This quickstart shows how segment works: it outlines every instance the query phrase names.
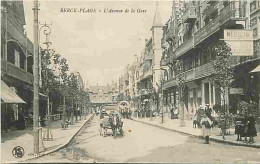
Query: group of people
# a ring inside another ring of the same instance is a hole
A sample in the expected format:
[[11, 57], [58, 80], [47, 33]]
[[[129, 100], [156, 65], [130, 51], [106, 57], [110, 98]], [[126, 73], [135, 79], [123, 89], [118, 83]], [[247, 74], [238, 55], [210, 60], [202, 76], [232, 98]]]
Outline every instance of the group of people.
[[211, 127], [213, 128], [214, 121], [215, 121], [213, 117], [212, 118], [212, 114], [213, 110], [211, 109], [209, 104], [206, 104], [206, 108], [202, 108], [204, 107], [201, 105], [199, 106], [198, 110], [195, 111], [193, 117], [193, 128], [202, 127], [201, 125], [201, 121], [204, 116], [204, 115], [208, 117], [211, 121], [212, 123]]
[[[211, 131], [213, 128], [214, 122], [216, 121], [212, 115], [212, 110], [209, 106], [208, 104], [207, 104], [205, 109], [202, 108], [202, 106], [196, 111], [193, 117], [193, 128], [196, 128], [197, 125], [202, 128], [202, 136], [205, 137], [205, 144], [209, 144], [209, 136], [211, 135]], [[244, 142], [254, 143], [254, 137], [258, 135], [257, 134], [255, 126], [255, 121], [253, 116], [249, 115], [248, 117], [242, 118], [236, 118], [235, 125], [235, 134], [237, 134], [237, 141], [242, 141], [242, 137], [245, 137]], [[225, 135], [226, 135], [229, 124], [228, 120], [223, 113], [220, 113], [218, 121], [218, 125], [221, 130], [221, 132], [223, 140], [225, 140]], [[249, 141], [246, 139], [249, 138]]]
[[121, 114], [123, 118], [131, 119], [132, 111], [133, 110], [127, 109], [122, 109], [120, 110], [120, 114]]
[[[251, 114], [249, 117], [241, 118], [236, 118], [235, 133], [236, 135], [237, 133], [237, 141], [242, 141], [242, 137], [244, 137], [244, 142], [254, 143], [254, 137], [258, 135], [257, 134], [255, 126], [255, 121]], [[248, 140], [247, 141], [247, 136], [250, 139]]]

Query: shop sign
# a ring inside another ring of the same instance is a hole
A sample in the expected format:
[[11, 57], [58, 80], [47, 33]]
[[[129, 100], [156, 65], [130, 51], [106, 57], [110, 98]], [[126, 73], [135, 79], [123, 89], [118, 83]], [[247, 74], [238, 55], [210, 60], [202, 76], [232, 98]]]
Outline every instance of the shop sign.
[[235, 56], [253, 56], [253, 30], [226, 30], [228, 29], [224, 30], [224, 38], [225, 42], [229, 44], [231, 49], [232, 55]]
[[230, 94], [243, 94], [244, 92], [243, 88], [230, 88]]

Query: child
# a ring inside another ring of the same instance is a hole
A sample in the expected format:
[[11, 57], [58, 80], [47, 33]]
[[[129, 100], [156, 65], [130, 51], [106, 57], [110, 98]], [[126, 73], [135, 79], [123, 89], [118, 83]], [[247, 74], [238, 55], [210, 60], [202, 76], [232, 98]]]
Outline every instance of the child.
[[196, 128], [198, 120], [197, 122], [197, 114], [198, 114], [196, 110], [193, 117], [193, 128]]

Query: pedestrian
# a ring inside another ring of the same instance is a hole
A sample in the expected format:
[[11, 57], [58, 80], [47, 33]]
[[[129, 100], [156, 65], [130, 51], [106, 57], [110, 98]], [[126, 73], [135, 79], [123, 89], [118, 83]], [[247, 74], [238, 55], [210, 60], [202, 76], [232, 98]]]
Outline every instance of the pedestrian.
[[193, 117], [193, 128], [196, 128], [197, 126], [197, 115], [198, 115], [197, 111], [195, 111]]
[[212, 109], [211, 109], [209, 104], [206, 104], [205, 113], [209, 119], [213, 122], [212, 111]]
[[258, 135], [257, 134], [255, 126], [255, 119], [251, 116], [253, 115], [250, 115], [248, 123], [248, 131], [249, 143], [254, 143], [254, 137]]
[[209, 144], [209, 137], [211, 134], [211, 125], [212, 123], [210, 119], [204, 114], [202, 120], [201, 118], [201, 122], [200, 122], [202, 126], [202, 136], [205, 137], [205, 143], [203, 144]]
[[198, 127], [201, 128], [201, 124], [200, 123], [202, 118], [204, 114], [204, 110], [202, 105], [200, 105], [197, 111], [198, 115], [197, 113], [197, 119]]
[[249, 121], [248, 117], [245, 117], [244, 122], [244, 132], [245, 136], [244, 143], [245, 143], [249, 142], [247, 141], [248, 133], [248, 125]]
[[235, 141], [242, 141], [242, 137], [246, 137], [245, 136], [243, 119], [241, 118], [237, 118], [235, 124], [235, 134], [237, 134], [237, 140]]
[[220, 116], [220, 127], [223, 139], [224, 141], [225, 139], [225, 137], [227, 126], [226, 120], [224, 115], [223, 112]]

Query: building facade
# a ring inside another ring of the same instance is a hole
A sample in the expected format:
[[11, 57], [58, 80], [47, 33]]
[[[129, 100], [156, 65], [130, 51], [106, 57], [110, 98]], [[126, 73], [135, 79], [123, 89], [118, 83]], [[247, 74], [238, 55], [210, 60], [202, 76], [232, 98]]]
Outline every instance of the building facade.
[[[32, 112], [33, 90], [33, 45], [31, 41], [27, 38], [26, 33], [24, 26], [26, 25], [24, 12], [23, 1], [1, 1], [1, 71], [2, 83], [4, 83], [14, 91], [17, 95], [20, 98], [26, 103], [20, 104], [15, 103], [15, 99], [12, 103], [4, 100], [7, 95], [1, 94], [1, 104], [2, 112], [1, 110], [2, 121], [6, 121], [9, 126], [13, 126], [19, 119], [19, 115], [22, 114], [29, 115], [30, 112]], [[41, 111], [44, 111], [43, 106], [42, 101], [40, 101]]]
[[107, 84], [106, 86], [100, 85], [93, 86], [89, 86], [89, 95], [90, 101], [95, 110], [99, 110], [102, 105], [111, 104], [117, 103], [115, 101], [115, 95], [116, 95], [118, 91], [117, 90], [117, 83], [112, 83], [112, 85]]
[[[247, 82], [240, 78], [249, 79], [249, 72], [259, 65], [259, 49], [256, 48], [259, 46], [259, 1], [253, 1], [250, 2], [237, 0], [219, 1], [173, 1], [172, 14], [169, 21], [164, 25], [162, 42], [163, 54], [161, 64], [170, 68], [165, 72], [164, 99], [164, 105], [168, 106], [170, 104], [177, 107], [179, 99], [177, 85], [178, 85], [176, 68], [175, 65], [176, 61], [181, 61], [185, 79], [186, 89], [184, 93], [184, 100], [186, 116], [192, 116], [193, 112], [201, 105], [204, 106], [208, 104], [212, 107], [217, 104], [223, 104], [224, 102], [221, 96], [220, 90], [215, 87], [210, 81], [210, 77], [214, 72], [212, 61], [217, 57], [212, 52], [212, 48], [220, 39], [224, 39], [224, 29], [253, 29], [255, 38], [254, 42], [255, 46], [255, 51], [253, 57], [243, 57], [231, 56], [230, 65], [233, 66], [240, 76], [236, 76], [234, 84], [238, 84], [234, 88], [244, 88], [243, 93], [231, 95], [230, 91], [228, 92], [227, 101], [234, 109], [237, 103], [230, 101], [232, 96], [239, 97], [239, 101], [245, 99], [247, 94], [246, 93], [250, 94], [251, 99], [257, 102], [259, 101], [259, 89], [255, 89], [255, 96], [252, 95], [252, 92], [245, 88], [250, 83], [242, 84]], [[254, 83], [253, 87], [257, 88], [259, 77], [254, 75]], [[243, 73], [239, 72], [242, 68], [245, 72]], [[232, 98], [233, 101], [238, 101], [238, 99]], [[250, 7], [250, 11], [246, 10]]]

